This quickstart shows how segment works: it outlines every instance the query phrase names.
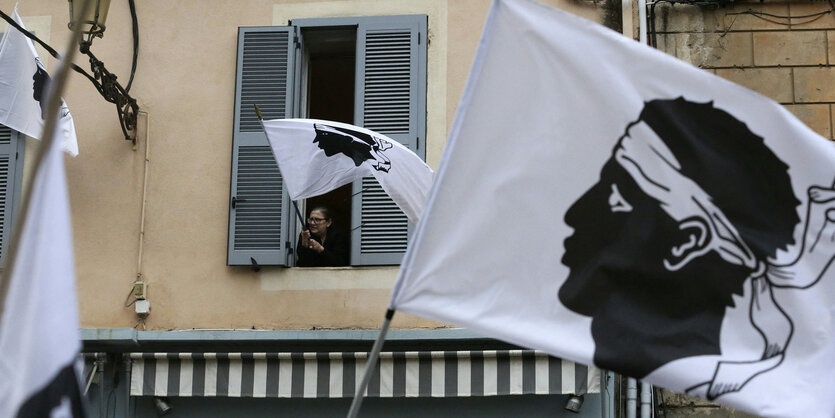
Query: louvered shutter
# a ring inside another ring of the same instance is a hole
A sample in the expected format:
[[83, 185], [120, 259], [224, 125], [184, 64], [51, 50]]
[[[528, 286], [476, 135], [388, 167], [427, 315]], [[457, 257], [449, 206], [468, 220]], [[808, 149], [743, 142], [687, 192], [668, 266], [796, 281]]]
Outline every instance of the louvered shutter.
[[[360, 18], [357, 33], [357, 63], [355, 97], [355, 124], [386, 135], [415, 151], [421, 158], [425, 156], [426, 74], [426, 37], [427, 17], [423, 15]], [[360, 225], [352, 234], [352, 265], [376, 265], [399, 264], [406, 249], [412, 226], [404, 215], [373, 178], [366, 178], [354, 183], [354, 197], [352, 219]]]
[[22, 172], [22, 154], [25, 137], [7, 127], [0, 125], [0, 267], [4, 267], [6, 262], [8, 245], [13, 224], [14, 214], [19, 203]]
[[251, 27], [239, 28], [233, 144], [228, 253], [227, 264], [232, 265], [252, 265], [253, 261], [260, 265], [286, 265], [288, 257], [288, 208], [289, 200], [283, 189], [283, 183], [277, 164], [252, 106], [256, 103], [261, 109], [264, 119], [291, 117], [294, 61], [294, 41], [292, 27]]

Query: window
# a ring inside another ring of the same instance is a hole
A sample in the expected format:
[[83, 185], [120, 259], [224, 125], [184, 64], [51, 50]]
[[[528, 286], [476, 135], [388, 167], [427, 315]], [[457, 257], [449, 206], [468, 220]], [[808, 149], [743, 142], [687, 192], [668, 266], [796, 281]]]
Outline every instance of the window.
[[[227, 264], [232, 265], [293, 265], [293, 248], [299, 229], [294, 207], [283, 190], [281, 176], [253, 109], [257, 103], [266, 119], [300, 117], [335, 120], [365, 127], [389, 136], [423, 157], [425, 152], [426, 78], [426, 15], [407, 15], [293, 20], [288, 27], [261, 27], [239, 28], [228, 252]], [[351, 236], [351, 265], [385, 265], [400, 264], [412, 228], [405, 216], [385, 194], [373, 178], [366, 178], [322, 197], [308, 200], [308, 204], [325, 203], [334, 208], [336, 225], [345, 225]]]
[[5, 267], [10, 236], [16, 211], [19, 204], [22, 179], [22, 164], [25, 145], [25, 136], [0, 124], [0, 267]]

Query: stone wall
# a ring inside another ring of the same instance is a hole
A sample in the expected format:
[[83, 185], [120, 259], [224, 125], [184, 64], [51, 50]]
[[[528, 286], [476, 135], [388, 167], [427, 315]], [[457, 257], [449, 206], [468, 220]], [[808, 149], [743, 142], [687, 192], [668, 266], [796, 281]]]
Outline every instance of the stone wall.
[[802, 121], [824, 137], [833, 138], [833, 106], [835, 100], [835, 15], [828, 1], [769, 1], [760, 2], [735, 2], [732, 6], [711, 8], [679, 4], [659, 3], [655, 8], [655, 34], [649, 26], [649, 39], [658, 49], [762, 94], [782, 104]]

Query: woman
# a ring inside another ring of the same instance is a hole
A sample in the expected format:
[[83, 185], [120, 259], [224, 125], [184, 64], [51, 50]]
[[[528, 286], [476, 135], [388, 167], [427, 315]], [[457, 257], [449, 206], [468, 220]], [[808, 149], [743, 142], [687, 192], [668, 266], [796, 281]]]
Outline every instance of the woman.
[[329, 214], [328, 207], [318, 206], [312, 209], [307, 220], [308, 228], [300, 234], [297, 247], [297, 253], [298, 257], [297, 266], [302, 267], [344, 266], [348, 264], [348, 240], [343, 234], [332, 227], [333, 222]]

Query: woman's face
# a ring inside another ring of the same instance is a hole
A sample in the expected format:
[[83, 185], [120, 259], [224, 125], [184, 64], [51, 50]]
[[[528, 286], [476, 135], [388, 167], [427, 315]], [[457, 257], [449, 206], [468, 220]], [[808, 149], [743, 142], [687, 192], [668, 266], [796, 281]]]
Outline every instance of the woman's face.
[[310, 212], [308, 221], [308, 225], [311, 232], [316, 235], [320, 236], [324, 235], [326, 230], [332, 223], [332, 219], [326, 219], [325, 215], [321, 211], [317, 210], [314, 210]]

